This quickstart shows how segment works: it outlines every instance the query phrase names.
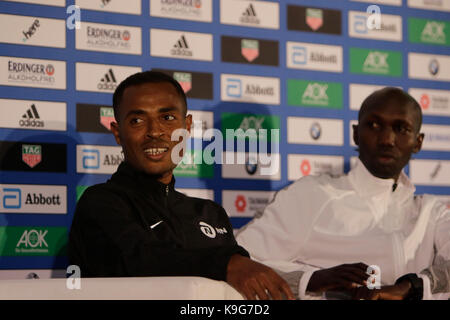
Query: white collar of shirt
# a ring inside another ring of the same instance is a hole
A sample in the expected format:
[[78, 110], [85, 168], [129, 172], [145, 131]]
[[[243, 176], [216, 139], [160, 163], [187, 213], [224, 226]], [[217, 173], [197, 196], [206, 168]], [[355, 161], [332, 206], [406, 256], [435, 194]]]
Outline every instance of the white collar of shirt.
[[415, 187], [414, 186], [404, 172], [402, 171], [397, 182], [397, 187], [393, 193], [392, 188], [394, 183], [394, 179], [384, 179], [378, 178], [372, 175], [361, 161], [359, 158], [357, 158], [356, 165], [349, 173], [349, 178], [355, 189], [362, 197], [367, 198], [375, 197], [376, 196], [389, 197], [393, 196], [396, 200], [401, 201], [406, 199], [412, 197], [415, 191]]

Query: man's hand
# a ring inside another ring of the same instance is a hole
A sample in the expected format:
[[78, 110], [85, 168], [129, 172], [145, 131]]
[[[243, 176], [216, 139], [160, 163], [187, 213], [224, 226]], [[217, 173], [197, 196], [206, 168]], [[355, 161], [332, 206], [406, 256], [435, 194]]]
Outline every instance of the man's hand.
[[353, 299], [358, 300], [401, 300], [405, 299], [409, 292], [411, 288], [411, 283], [406, 280], [394, 285], [388, 286], [384, 286], [379, 289], [368, 289], [366, 286], [362, 287], [356, 288], [352, 290], [353, 295]]
[[257, 299], [264, 300], [272, 299], [279, 300], [285, 298], [293, 300], [295, 298], [288, 284], [274, 271], [270, 268], [262, 264], [240, 255], [236, 254], [231, 257], [227, 267], [227, 282], [242, 294], [244, 295], [246, 299], [253, 300]]
[[316, 293], [320, 293], [332, 290], [348, 290], [356, 287], [359, 285], [366, 285], [366, 281], [369, 276], [366, 272], [369, 267], [363, 263], [356, 263], [354, 264], [342, 264], [332, 268], [315, 271], [312, 275], [307, 286], [307, 291]]

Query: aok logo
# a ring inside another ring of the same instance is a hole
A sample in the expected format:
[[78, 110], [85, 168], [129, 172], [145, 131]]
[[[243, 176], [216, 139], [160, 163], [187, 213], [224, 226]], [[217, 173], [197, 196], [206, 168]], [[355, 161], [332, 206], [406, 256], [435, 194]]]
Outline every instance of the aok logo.
[[443, 22], [432, 21], [428, 21], [423, 30], [421, 34], [421, 40], [424, 42], [438, 43], [445, 44], [446, 42], [446, 35], [444, 31], [445, 27], [445, 23]]
[[45, 239], [46, 236], [48, 232], [48, 230], [38, 230], [32, 229], [30, 230], [25, 230], [16, 245], [16, 251], [17, 249], [26, 248], [48, 248], [48, 244]]
[[364, 62], [363, 69], [367, 72], [385, 73], [389, 73], [389, 66], [387, 62], [387, 59], [389, 54], [381, 52], [376, 51], [374, 52], [370, 52]]
[[327, 94], [328, 84], [310, 83], [305, 90], [302, 96], [302, 101], [304, 104], [323, 105], [328, 105], [329, 103], [329, 98]]
[[28, 31], [23, 31], [23, 33], [25, 37], [23, 38], [23, 42], [25, 42], [35, 34], [35, 33], [40, 26], [39, 20], [37, 19], [35, 19], [33, 23], [29, 28]]

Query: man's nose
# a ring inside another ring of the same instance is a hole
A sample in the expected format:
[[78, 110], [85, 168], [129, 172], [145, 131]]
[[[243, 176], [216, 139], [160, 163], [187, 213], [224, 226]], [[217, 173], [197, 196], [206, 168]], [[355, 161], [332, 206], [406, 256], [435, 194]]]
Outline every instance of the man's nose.
[[394, 146], [396, 137], [395, 133], [393, 129], [389, 127], [385, 127], [380, 131], [378, 139], [379, 140], [379, 144], [383, 145]]
[[158, 138], [163, 135], [163, 131], [161, 126], [158, 120], [156, 120], [152, 119], [154, 120], [149, 120], [147, 123], [147, 136], [149, 137], [156, 138], [154, 137]]

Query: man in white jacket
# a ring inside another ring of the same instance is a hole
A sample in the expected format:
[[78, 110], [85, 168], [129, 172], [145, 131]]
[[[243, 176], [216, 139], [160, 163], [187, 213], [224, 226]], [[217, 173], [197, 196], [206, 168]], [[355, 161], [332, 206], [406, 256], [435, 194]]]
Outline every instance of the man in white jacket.
[[[372, 93], [362, 104], [353, 136], [360, 155], [355, 167], [346, 175], [335, 177], [327, 175], [303, 177], [277, 193], [274, 199], [265, 209], [262, 215], [257, 217], [237, 234], [238, 243], [247, 249], [253, 258], [281, 271], [290, 282], [300, 299], [340, 297], [359, 299], [427, 299], [448, 298], [450, 291], [450, 209], [431, 195], [414, 196], [415, 188], [403, 171], [412, 154], [420, 151], [424, 136], [420, 131], [422, 116], [420, 106], [411, 96], [398, 88], [385, 88]], [[376, 272], [369, 277], [368, 270]], [[381, 285], [375, 286], [379, 280]]]

